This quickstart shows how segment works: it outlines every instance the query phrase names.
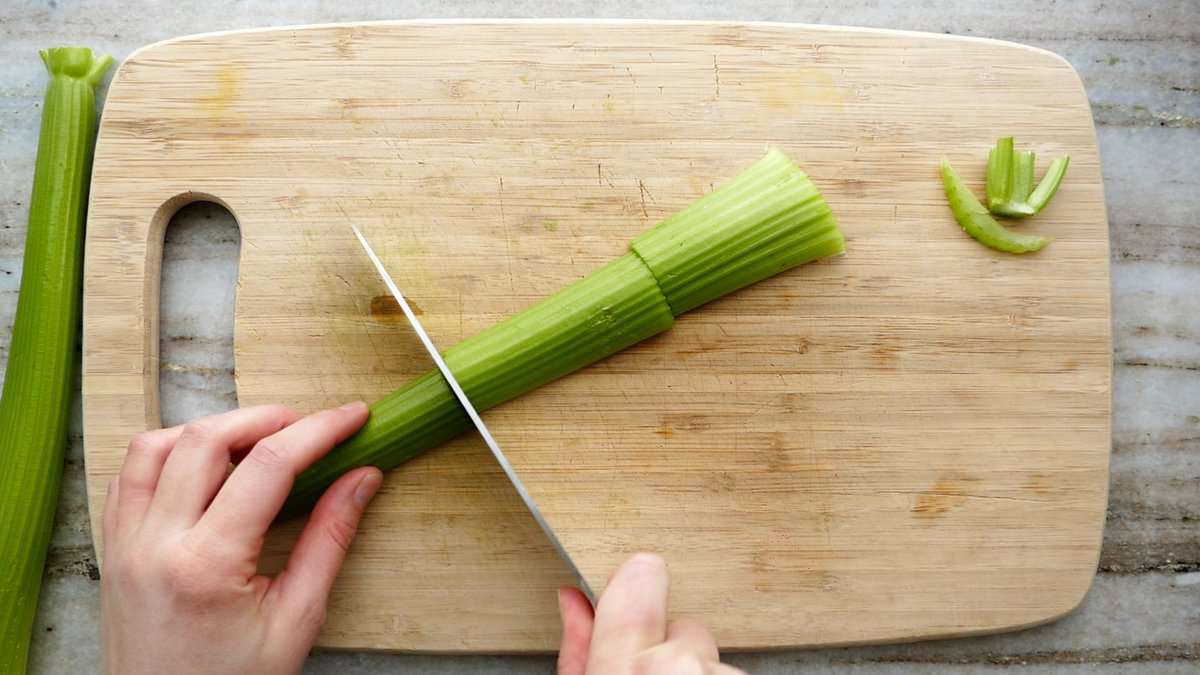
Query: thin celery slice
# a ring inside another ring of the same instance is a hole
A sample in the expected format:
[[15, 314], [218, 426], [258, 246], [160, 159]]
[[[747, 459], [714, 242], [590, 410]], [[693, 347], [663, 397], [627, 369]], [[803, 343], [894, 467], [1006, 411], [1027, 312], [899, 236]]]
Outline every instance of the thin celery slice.
[[1056, 193], [1069, 165], [1070, 157], [1064, 157], [1053, 160], [1042, 179], [1027, 201], [1036, 214], [1046, 206]]

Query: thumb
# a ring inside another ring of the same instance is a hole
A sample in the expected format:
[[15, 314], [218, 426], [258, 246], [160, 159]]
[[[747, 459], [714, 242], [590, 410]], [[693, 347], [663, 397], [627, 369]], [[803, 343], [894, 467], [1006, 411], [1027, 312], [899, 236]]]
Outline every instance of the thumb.
[[594, 618], [593, 608], [588, 600], [578, 589], [570, 587], [559, 588], [558, 597], [559, 607], [562, 623], [562, 641], [557, 663], [557, 675], [585, 675], [589, 652]]
[[345, 474], [331, 485], [317, 503], [290, 556], [284, 569], [275, 579], [272, 586], [276, 602], [288, 620], [318, 628], [323, 620], [328, 595], [356, 533], [357, 527], [365, 508], [382, 483], [382, 472], [374, 467], [364, 467]]

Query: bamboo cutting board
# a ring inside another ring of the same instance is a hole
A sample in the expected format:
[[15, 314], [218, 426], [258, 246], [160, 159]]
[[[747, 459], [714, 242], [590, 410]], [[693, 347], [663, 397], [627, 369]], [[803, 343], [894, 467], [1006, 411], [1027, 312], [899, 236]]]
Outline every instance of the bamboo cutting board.
[[[231, 209], [243, 233], [234, 340], [240, 403], [283, 401], [304, 410], [381, 396], [431, 366], [350, 233], [350, 222], [362, 226], [444, 350], [623, 253], [630, 239], [778, 146], [798, 161], [822, 188], [846, 234], [848, 255], [789, 272], [685, 315], [670, 332], [486, 414], [490, 426], [594, 587], [634, 550], [659, 550], [672, 567], [672, 613], [701, 616], [725, 648], [742, 649], [914, 639], [1003, 630], [1049, 621], [1078, 605], [1094, 573], [1105, 512], [1111, 387], [1107, 226], [1091, 111], [1076, 73], [1056, 55], [1015, 44], [937, 35], [779, 24], [616, 22], [450, 22], [318, 26], [202, 35], [151, 45], [124, 62], [108, 95], [96, 154], [88, 232], [84, 375], [86, 465], [94, 524], [131, 434], [157, 424], [157, 293], [163, 228], [182, 203], [215, 200]], [[554, 589], [570, 579], [481, 442], [471, 436], [389, 472], [332, 596], [321, 645], [378, 649], [505, 652], [554, 649], [558, 638]], [[1043, 253], [1019, 258], [987, 250], [958, 230], [945, 203], [937, 170], [944, 154], [980, 194], [988, 147], [1006, 133], [1048, 158], [1070, 153], [1071, 168], [1055, 202], [1023, 228], [1056, 237]], [[278, 565], [297, 528], [283, 527], [269, 543], [269, 565]]]

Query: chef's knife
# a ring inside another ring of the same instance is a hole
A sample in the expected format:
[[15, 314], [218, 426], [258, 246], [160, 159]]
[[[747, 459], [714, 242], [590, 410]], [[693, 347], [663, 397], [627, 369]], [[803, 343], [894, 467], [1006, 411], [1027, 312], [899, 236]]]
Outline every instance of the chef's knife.
[[496, 459], [531, 514], [563, 561], [574, 576], [578, 586], [594, 605], [594, 594], [580, 570], [544, 516], [512, 466], [447, 365], [403, 295], [362, 233], [355, 225], [350, 225], [355, 235], [432, 359]]

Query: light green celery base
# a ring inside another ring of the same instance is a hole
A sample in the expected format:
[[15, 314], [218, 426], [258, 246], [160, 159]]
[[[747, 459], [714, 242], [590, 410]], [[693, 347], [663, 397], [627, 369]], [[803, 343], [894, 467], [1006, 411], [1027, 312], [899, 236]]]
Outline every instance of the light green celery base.
[[20, 289], [0, 407], [0, 675], [24, 673], [63, 468], [68, 429], [80, 315], [84, 216], [95, 130], [94, 87], [112, 61], [107, 56], [95, 58], [85, 47], [44, 50], [42, 57], [51, 76], [44, 101]]
[[809, 261], [844, 252], [844, 239], [827, 203], [805, 174], [783, 152], [772, 148], [763, 159], [726, 184], [635, 239], [632, 246], [655, 275], [676, 316], [740, 288]]

